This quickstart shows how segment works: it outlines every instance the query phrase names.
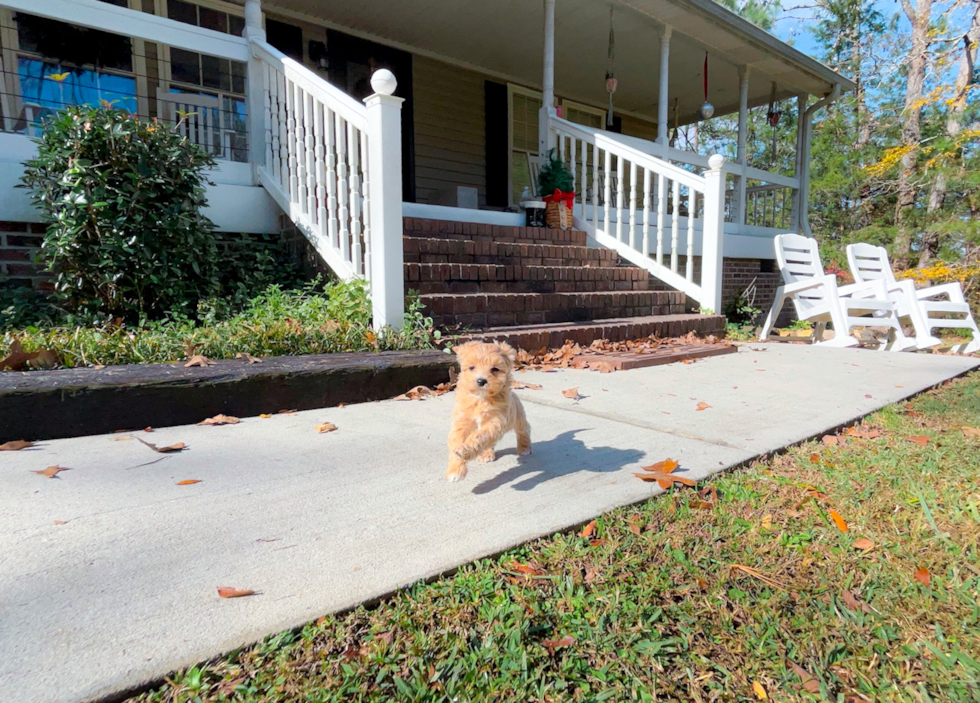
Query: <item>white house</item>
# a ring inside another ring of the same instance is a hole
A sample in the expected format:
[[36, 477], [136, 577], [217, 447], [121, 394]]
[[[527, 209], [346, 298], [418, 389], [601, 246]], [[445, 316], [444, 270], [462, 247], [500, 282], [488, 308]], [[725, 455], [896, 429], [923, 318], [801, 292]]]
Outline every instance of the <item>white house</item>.
[[[108, 100], [140, 114], [177, 122], [186, 135], [218, 156], [208, 214], [220, 230], [277, 233], [287, 215], [340, 277], [365, 276], [371, 283], [377, 323], [400, 324], [405, 282], [402, 247], [403, 217], [500, 226], [522, 224], [517, 201], [536, 176], [540, 156], [553, 146], [573, 168], [576, 180], [575, 224], [595, 247], [605, 247], [706, 308], [721, 309], [724, 271], [771, 272], [773, 235], [787, 230], [807, 233], [809, 127], [814, 113], [854, 84], [710, 0], [505, 0], [491, 4], [463, 0], [419, 0], [397, 3], [374, 0], [0, 0], [0, 223], [38, 222], [24, 191], [13, 189], [45, 114], [69, 103]], [[746, 111], [772, 101], [792, 99], [799, 116], [795, 174], [773, 174], [746, 163]], [[699, 121], [706, 95], [716, 115], [739, 114], [739, 137], [734, 161], [671, 147], [671, 129]]]

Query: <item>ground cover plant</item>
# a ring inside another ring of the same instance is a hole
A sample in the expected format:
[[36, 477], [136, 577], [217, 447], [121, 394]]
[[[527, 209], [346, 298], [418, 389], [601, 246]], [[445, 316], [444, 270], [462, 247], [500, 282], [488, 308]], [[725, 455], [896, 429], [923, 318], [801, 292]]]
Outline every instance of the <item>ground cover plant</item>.
[[[817, 701], [976, 701], [980, 695], [980, 554], [980, 493], [976, 479], [980, 470], [980, 373], [876, 413], [857, 427], [807, 443], [690, 489], [674, 484], [671, 494], [605, 514], [583, 527], [533, 541], [499, 556], [462, 567], [456, 574], [408, 589], [378, 604], [320, 620], [172, 676], [165, 685], [132, 699], [144, 703], [196, 701]], [[659, 465], [659, 476], [670, 485], [684, 459]]]

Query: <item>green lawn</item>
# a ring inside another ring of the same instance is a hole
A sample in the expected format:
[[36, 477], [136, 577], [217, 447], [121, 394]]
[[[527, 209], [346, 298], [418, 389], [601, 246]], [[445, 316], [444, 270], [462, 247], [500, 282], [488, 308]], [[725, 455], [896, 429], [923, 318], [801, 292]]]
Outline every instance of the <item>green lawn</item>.
[[[841, 446], [816, 441], [712, 481], [719, 494], [718, 507], [694, 509], [688, 503], [698, 495], [689, 489], [599, 517], [591, 539], [572, 532], [545, 537], [498, 557], [461, 568], [457, 574], [401, 593], [374, 607], [323, 619], [173, 677], [165, 687], [136, 698], [141, 701], [755, 701], [980, 701], [980, 488], [980, 439], [961, 430], [980, 425], [980, 375], [973, 375], [872, 416], [862, 430], [878, 429], [879, 438], [845, 438]], [[849, 527], [843, 532], [831, 510]]]

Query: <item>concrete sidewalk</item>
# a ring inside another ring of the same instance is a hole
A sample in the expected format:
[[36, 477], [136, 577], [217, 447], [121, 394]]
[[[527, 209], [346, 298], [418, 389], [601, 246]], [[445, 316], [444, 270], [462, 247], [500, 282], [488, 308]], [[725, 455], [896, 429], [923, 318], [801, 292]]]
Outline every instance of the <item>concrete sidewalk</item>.
[[[534, 455], [517, 460], [512, 434], [504, 442], [495, 465], [472, 464], [468, 479], [454, 485], [443, 480], [451, 395], [416, 403], [389, 401], [245, 420], [237, 426], [167, 428], [135, 435], [159, 445], [186, 442], [188, 451], [164, 456], [118, 434], [46, 442], [32, 449], [0, 455], [0, 700], [19, 703], [87, 700], [118, 692], [267, 635], [375, 597], [535, 537], [581, 523], [606, 510], [645, 498], [658, 490], [631, 476], [636, 467], [672, 456], [697, 479], [848, 422], [980, 365], [971, 358], [752, 344], [735, 354], [703, 361], [608, 374], [572, 370], [519, 373], [518, 378], [545, 388], [520, 391], [532, 428]], [[227, 600], [217, 598], [218, 585], [257, 589], [260, 596]], [[73, 469], [51, 480], [30, 472], [57, 464]], [[319, 435], [314, 427], [325, 420], [337, 424], [337, 432]], [[582, 400], [565, 399], [560, 390], [578, 386]], [[190, 478], [202, 483], [177, 486]]]

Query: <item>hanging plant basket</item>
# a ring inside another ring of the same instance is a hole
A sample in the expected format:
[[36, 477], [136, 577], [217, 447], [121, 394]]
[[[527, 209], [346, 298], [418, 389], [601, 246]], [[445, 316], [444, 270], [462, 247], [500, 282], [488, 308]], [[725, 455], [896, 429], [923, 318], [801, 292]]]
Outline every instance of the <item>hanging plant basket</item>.
[[563, 200], [549, 201], [546, 205], [545, 222], [548, 228], [560, 230], [567, 230], [571, 228], [571, 224], [572, 217], [570, 209]]

